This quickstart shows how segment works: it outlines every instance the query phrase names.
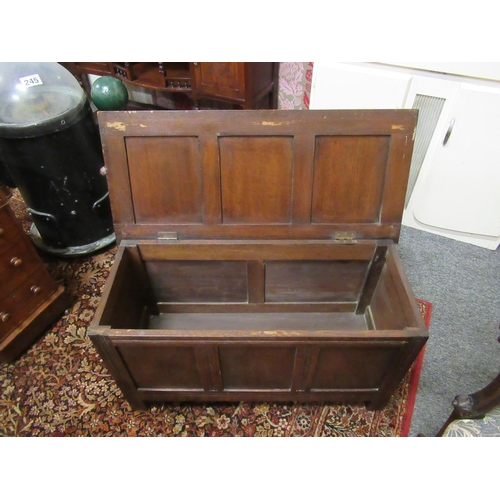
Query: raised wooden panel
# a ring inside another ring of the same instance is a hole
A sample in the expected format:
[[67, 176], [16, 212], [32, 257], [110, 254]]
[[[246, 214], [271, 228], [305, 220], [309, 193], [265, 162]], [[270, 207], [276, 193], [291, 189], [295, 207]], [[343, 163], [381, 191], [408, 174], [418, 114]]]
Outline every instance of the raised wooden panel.
[[[48, 301], [50, 296], [57, 290], [58, 286], [56, 282], [50, 277], [45, 269], [37, 267], [35, 263], [30, 266], [31, 271], [31, 275], [16, 286], [13, 280], [9, 280], [9, 277], [1, 281], [0, 294], [0, 310], [7, 312], [10, 316], [9, 320], [5, 322], [0, 322], [0, 340], [2, 340], [24, 321], [29, 317], [31, 313]], [[31, 291], [32, 287], [38, 287], [40, 291], [37, 295]]]
[[200, 94], [208, 94], [222, 97], [243, 99], [245, 94], [244, 64], [236, 62], [215, 62], [211, 63], [199, 63], [195, 66], [196, 82], [197, 89]]
[[247, 345], [243, 346], [219, 346], [219, 353], [223, 385], [224, 389], [242, 390], [247, 389], [274, 390], [291, 388], [293, 370], [296, 347], [266, 347]]
[[379, 221], [384, 186], [385, 172], [388, 156], [390, 141], [390, 136], [341, 136], [318, 136], [316, 140], [316, 148], [314, 164], [314, 175], [312, 199], [312, 223], [370, 223]]
[[289, 137], [224, 137], [219, 140], [220, 148], [222, 198], [223, 223], [230, 224], [267, 224], [290, 223], [291, 218], [293, 155], [293, 139]]
[[248, 297], [247, 286], [247, 265], [245, 261], [147, 261], [146, 265], [153, 289], [159, 302], [246, 302]]
[[322, 302], [345, 301], [355, 301], [359, 298], [364, 282], [368, 266], [368, 261], [267, 261], [266, 265], [265, 280], [265, 302]]
[[197, 137], [154, 137], [146, 138], [128, 137], [126, 143], [130, 178], [136, 223], [202, 223], [202, 174], [198, 141]]
[[380, 386], [385, 375], [392, 369], [400, 353], [399, 348], [372, 345], [363, 347], [357, 346], [353, 343], [349, 347], [329, 348], [324, 347], [320, 350], [312, 383], [311, 390], [316, 390], [364, 388], [375, 388]]
[[134, 382], [138, 388], [167, 388], [202, 389], [203, 385], [199, 371], [195, 348], [193, 347], [174, 346], [138, 345], [135, 343], [119, 345], [117, 349], [133, 378]]

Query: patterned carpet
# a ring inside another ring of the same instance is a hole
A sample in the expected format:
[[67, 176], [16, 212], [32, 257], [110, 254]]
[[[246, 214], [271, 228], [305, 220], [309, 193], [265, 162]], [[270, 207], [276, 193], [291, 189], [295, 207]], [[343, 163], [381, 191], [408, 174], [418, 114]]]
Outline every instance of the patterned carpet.
[[[0, 436], [401, 436], [411, 414], [412, 401], [418, 380], [410, 370], [384, 411], [368, 411], [361, 405], [252, 403], [202, 405], [184, 404], [166, 404], [151, 407], [148, 411], [131, 411], [114, 381], [87, 336], [87, 328], [93, 316], [116, 253], [116, 247], [111, 247], [96, 255], [63, 260], [47, 255], [42, 255], [54, 279], [64, 284], [73, 299], [71, 308], [54, 324], [22, 355], [13, 363], [0, 365]], [[29, 228], [29, 221], [22, 202], [16, 194], [10, 204], [25, 227]], [[428, 319], [431, 305], [421, 300], [420, 305], [424, 317]]]

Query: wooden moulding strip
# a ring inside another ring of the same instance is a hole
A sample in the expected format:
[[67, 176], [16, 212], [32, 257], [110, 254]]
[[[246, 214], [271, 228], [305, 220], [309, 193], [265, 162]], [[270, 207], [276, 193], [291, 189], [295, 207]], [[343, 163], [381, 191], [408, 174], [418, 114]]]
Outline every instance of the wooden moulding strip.
[[[293, 135], [308, 129], [311, 134], [328, 135], [382, 135], [401, 136], [413, 132], [416, 125], [417, 110], [308, 110], [306, 114], [301, 110], [229, 110], [165, 111], [161, 110], [153, 113], [149, 111], [99, 111], [98, 118], [101, 134], [106, 137], [110, 135], [127, 136], [168, 136], [196, 135], [207, 132], [223, 135]], [[197, 120], [192, 120], [195, 113]]]
[[385, 258], [387, 250], [387, 246], [381, 246], [376, 249], [374, 257], [371, 262], [366, 276], [365, 281], [356, 311], [359, 314], [364, 314], [367, 308], [371, 303], [372, 298], [379, 281], [382, 270], [385, 264]]
[[139, 247], [143, 260], [247, 260], [251, 261], [260, 260], [371, 260], [373, 256], [376, 246], [374, 242], [352, 245], [335, 243], [334, 241], [316, 242], [310, 242], [283, 240], [285, 241], [242, 242], [210, 241], [212, 242], [189, 240], [191, 241], [173, 241], [167, 244], [155, 244], [141, 243]]
[[425, 344], [427, 339], [427, 331], [416, 328], [407, 328], [406, 331], [413, 336], [406, 345], [404, 351], [398, 358], [397, 362], [393, 367], [386, 375], [380, 386], [380, 400], [376, 403], [377, 407], [382, 407], [386, 405], [390, 397], [396, 389], [400, 381], [408, 371]]
[[348, 402], [362, 402], [369, 401], [378, 394], [378, 389], [336, 389], [321, 391], [295, 391], [283, 389], [275, 390], [266, 390], [260, 389], [253, 391], [237, 389], [230, 390], [226, 389], [220, 393], [209, 391], [204, 392], [202, 389], [184, 389], [138, 388], [137, 393], [143, 401], [186, 401], [207, 402], [222, 401], [268, 401], [272, 395], [273, 401], [289, 402], [290, 401], [320, 402], [327, 401], [343, 403]]
[[256, 303], [243, 302], [241, 303], [158, 303], [159, 313], [223, 313], [227, 312], [236, 313], [277, 312], [315, 312], [348, 313], [354, 313], [356, 308], [356, 302], [328, 302], [322, 303], [318, 302], [310, 303], [305, 302], [287, 303]]
[[362, 244], [368, 240], [396, 239], [399, 234], [401, 225], [397, 223], [368, 223], [306, 224], [226, 224], [211, 222], [207, 219], [206, 224], [181, 224], [163, 223], [159, 220], [157, 224], [150, 224], [145, 222], [137, 223], [131, 221], [122, 223], [117, 221], [114, 226], [119, 243], [123, 240], [132, 241], [155, 241], [159, 232], [177, 232], [181, 240], [195, 239], [199, 241], [205, 239], [215, 242], [222, 239], [241, 240], [257, 239], [264, 240], [294, 240], [302, 242], [309, 240], [326, 240], [333, 244], [332, 235], [339, 232], [351, 232], [355, 234], [356, 244]]
[[[172, 343], [179, 345], [186, 343], [186, 345], [195, 346], [198, 341], [203, 343], [210, 342], [251, 342], [253, 346], [260, 342], [264, 344], [275, 341], [285, 344], [294, 345], [298, 343], [326, 343], [338, 346], [344, 345], [348, 346], [354, 343], [359, 346], [373, 347], [377, 345], [386, 346], [390, 344], [399, 345], [404, 345], [413, 337], [421, 335], [421, 331], [416, 329], [375, 331], [371, 330], [318, 331], [266, 330], [146, 330], [113, 329], [102, 332], [104, 336], [109, 337], [115, 345], [133, 343], [138, 344], [147, 343], [147, 345]], [[98, 334], [96, 329], [94, 334]]]

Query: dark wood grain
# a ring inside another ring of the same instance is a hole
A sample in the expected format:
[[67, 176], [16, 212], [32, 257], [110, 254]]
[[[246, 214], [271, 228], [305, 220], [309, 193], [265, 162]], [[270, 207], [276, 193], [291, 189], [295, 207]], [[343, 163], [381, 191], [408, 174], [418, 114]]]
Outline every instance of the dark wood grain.
[[219, 348], [223, 385], [226, 390], [290, 390], [291, 386], [295, 353], [295, 348], [288, 346], [274, 346], [270, 347], [264, 346], [238, 345], [224, 345]]
[[385, 257], [388, 247], [382, 244], [377, 247], [372, 260], [370, 261], [369, 268], [360, 298], [358, 302], [357, 313], [360, 314], [364, 314], [369, 304], [371, 303], [375, 289], [379, 281], [380, 275], [385, 263]]
[[217, 136], [212, 134], [200, 134], [199, 139], [201, 160], [202, 164], [202, 182], [203, 224], [211, 227], [222, 223], [221, 177], [220, 154], [218, 140]]
[[[336, 302], [314, 302], [256, 303], [247, 302], [243, 303], [188, 303], [172, 303], [158, 302], [158, 309], [160, 314], [175, 313], [243, 313], [247, 314], [262, 313], [355, 313], [357, 306], [357, 302]], [[365, 314], [358, 314], [356, 315], [368, 321], [370, 317]]]
[[[138, 345], [121, 345], [118, 350], [120, 355], [132, 376], [135, 385], [140, 387], [177, 388], [203, 390], [202, 378], [198, 369], [198, 364], [195, 347], [181, 346], [167, 346], [160, 348], [156, 346]], [[143, 361], [147, 359], [147, 364]]]
[[173, 241], [166, 243], [159, 243], [149, 244], [145, 242], [139, 242], [139, 248], [144, 260], [148, 261], [191, 260], [254, 260], [258, 258], [262, 260], [310, 260], [313, 255], [317, 260], [352, 261], [367, 261], [372, 259], [377, 244], [372, 241], [365, 241], [355, 245], [348, 245], [329, 240], [323, 241], [270, 241], [266, 240], [260, 241], [232, 241], [228, 240], [206, 241], [187, 240]]
[[266, 264], [266, 302], [346, 302], [358, 300], [364, 283], [368, 266], [368, 262], [358, 260], [346, 261], [271, 261]]
[[293, 157], [292, 153], [293, 139], [286, 137], [223, 137], [219, 141], [221, 160], [222, 212], [223, 222], [227, 224], [265, 224], [290, 223], [291, 213]]
[[197, 137], [141, 138], [127, 138], [126, 144], [130, 178], [136, 223], [160, 222], [169, 223], [202, 223], [202, 172]]
[[37, 307], [29, 312], [16, 327], [8, 332], [0, 343], [0, 362], [13, 362], [27, 349], [31, 346], [34, 341], [59, 317], [70, 304], [71, 300], [63, 286], [59, 285], [54, 292], [50, 295]]
[[284, 225], [278, 224], [251, 224], [240, 225], [214, 224], [209, 226], [205, 225], [189, 224], [182, 225], [176, 224], [143, 224], [117, 223], [114, 228], [119, 240], [157, 240], [159, 233], [170, 232], [176, 233], [179, 239], [185, 240], [200, 239], [257, 239], [271, 239], [306, 240], [315, 239], [332, 240], [337, 233], [352, 233], [357, 241], [361, 242], [365, 239], [397, 239], [399, 235], [401, 224], [395, 223], [367, 224], [288, 224]]
[[277, 312], [214, 312], [194, 312], [170, 313], [153, 316], [149, 324], [150, 328], [161, 330], [205, 330], [252, 331], [327, 331], [331, 330], [356, 331], [367, 328], [364, 316], [349, 313], [329, 312], [293, 312], [289, 311]]
[[314, 167], [314, 178], [312, 200], [312, 223], [347, 222], [379, 222], [390, 140], [390, 136], [355, 136], [327, 137], [323, 136], [316, 139], [316, 151]]
[[154, 291], [159, 302], [246, 302], [248, 297], [247, 288], [247, 269], [246, 262], [240, 261], [190, 260], [188, 261], [148, 261], [146, 265]]
[[100, 302], [93, 320], [93, 324], [106, 325], [115, 328], [142, 328], [149, 317], [150, 313], [157, 311], [156, 302], [152, 303], [153, 296], [150, 284], [145, 282], [129, 248], [121, 247], [115, 258], [122, 264], [113, 268], [103, 293], [103, 298]]
[[248, 303], [258, 303], [260, 304], [265, 302], [265, 262], [262, 260], [248, 260], [247, 263], [248, 296]]
[[[427, 340], [427, 332], [396, 250], [417, 116], [414, 110], [324, 111], [301, 112], [267, 111], [140, 113], [107, 112], [98, 114], [109, 171], [108, 176], [118, 239], [122, 242], [90, 334], [133, 408], [144, 408], [146, 403], [168, 401], [328, 401], [365, 403], [371, 409], [380, 409], [386, 404]], [[243, 81], [230, 72], [219, 80], [207, 74], [206, 85], [236, 97]]]
[[158, 231], [173, 231], [186, 238], [327, 238], [339, 231], [354, 231], [357, 238], [398, 238], [411, 157], [416, 114], [414, 110], [321, 111], [245, 110], [246, 111], [98, 112], [117, 234], [118, 239], [155, 238]]
[[214, 106], [214, 100], [219, 105], [241, 109], [277, 108], [279, 72], [279, 63], [275, 62], [127, 62], [63, 62], [62, 64], [79, 80], [89, 95], [91, 94], [91, 85], [87, 75], [111, 76], [144, 89], [150, 89], [153, 105], [148, 105], [133, 101], [129, 102], [129, 109], [159, 109], [167, 107], [157, 97], [168, 93], [171, 101], [174, 94], [183, 94], [195, 109]]
[[48, 272], [47, 268], [9, 205], [10, 193], [8, 199], [0, 189], [0, 362], [12, 362], [35, 341], [55, 319], [59, 317], [70, 303], [71, 299], [62, 286], [57, 283]]
[[315, 150], [315, 136], [304, 132], [297, 132], [294, 137], [293, 152], [293, 188], [292, 211], [292, 221], [293, 225], [306, 224], [311, 224], [311, 212], [313, 185], [313, 166]]

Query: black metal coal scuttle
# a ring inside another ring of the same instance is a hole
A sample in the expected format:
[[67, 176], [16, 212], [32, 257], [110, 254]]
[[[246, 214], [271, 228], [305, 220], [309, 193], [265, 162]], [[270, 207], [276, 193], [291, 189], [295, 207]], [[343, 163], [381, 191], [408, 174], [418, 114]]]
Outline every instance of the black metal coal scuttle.
[[70, 256], [90, 253], [107, 246], [115, 241], [113, 226], [106, 179], [102, 174], [104, 164], [99, 134], [88, 99], [80, 85], [71, 73], [58, 63], [24, 63], [0, 63], [0, 156], [4, 170], [3, 177], [11, 187], [17, 187], [26, 204], [34, 222], [30, 231], [31, 238], [37, 246], [50, 253]]

